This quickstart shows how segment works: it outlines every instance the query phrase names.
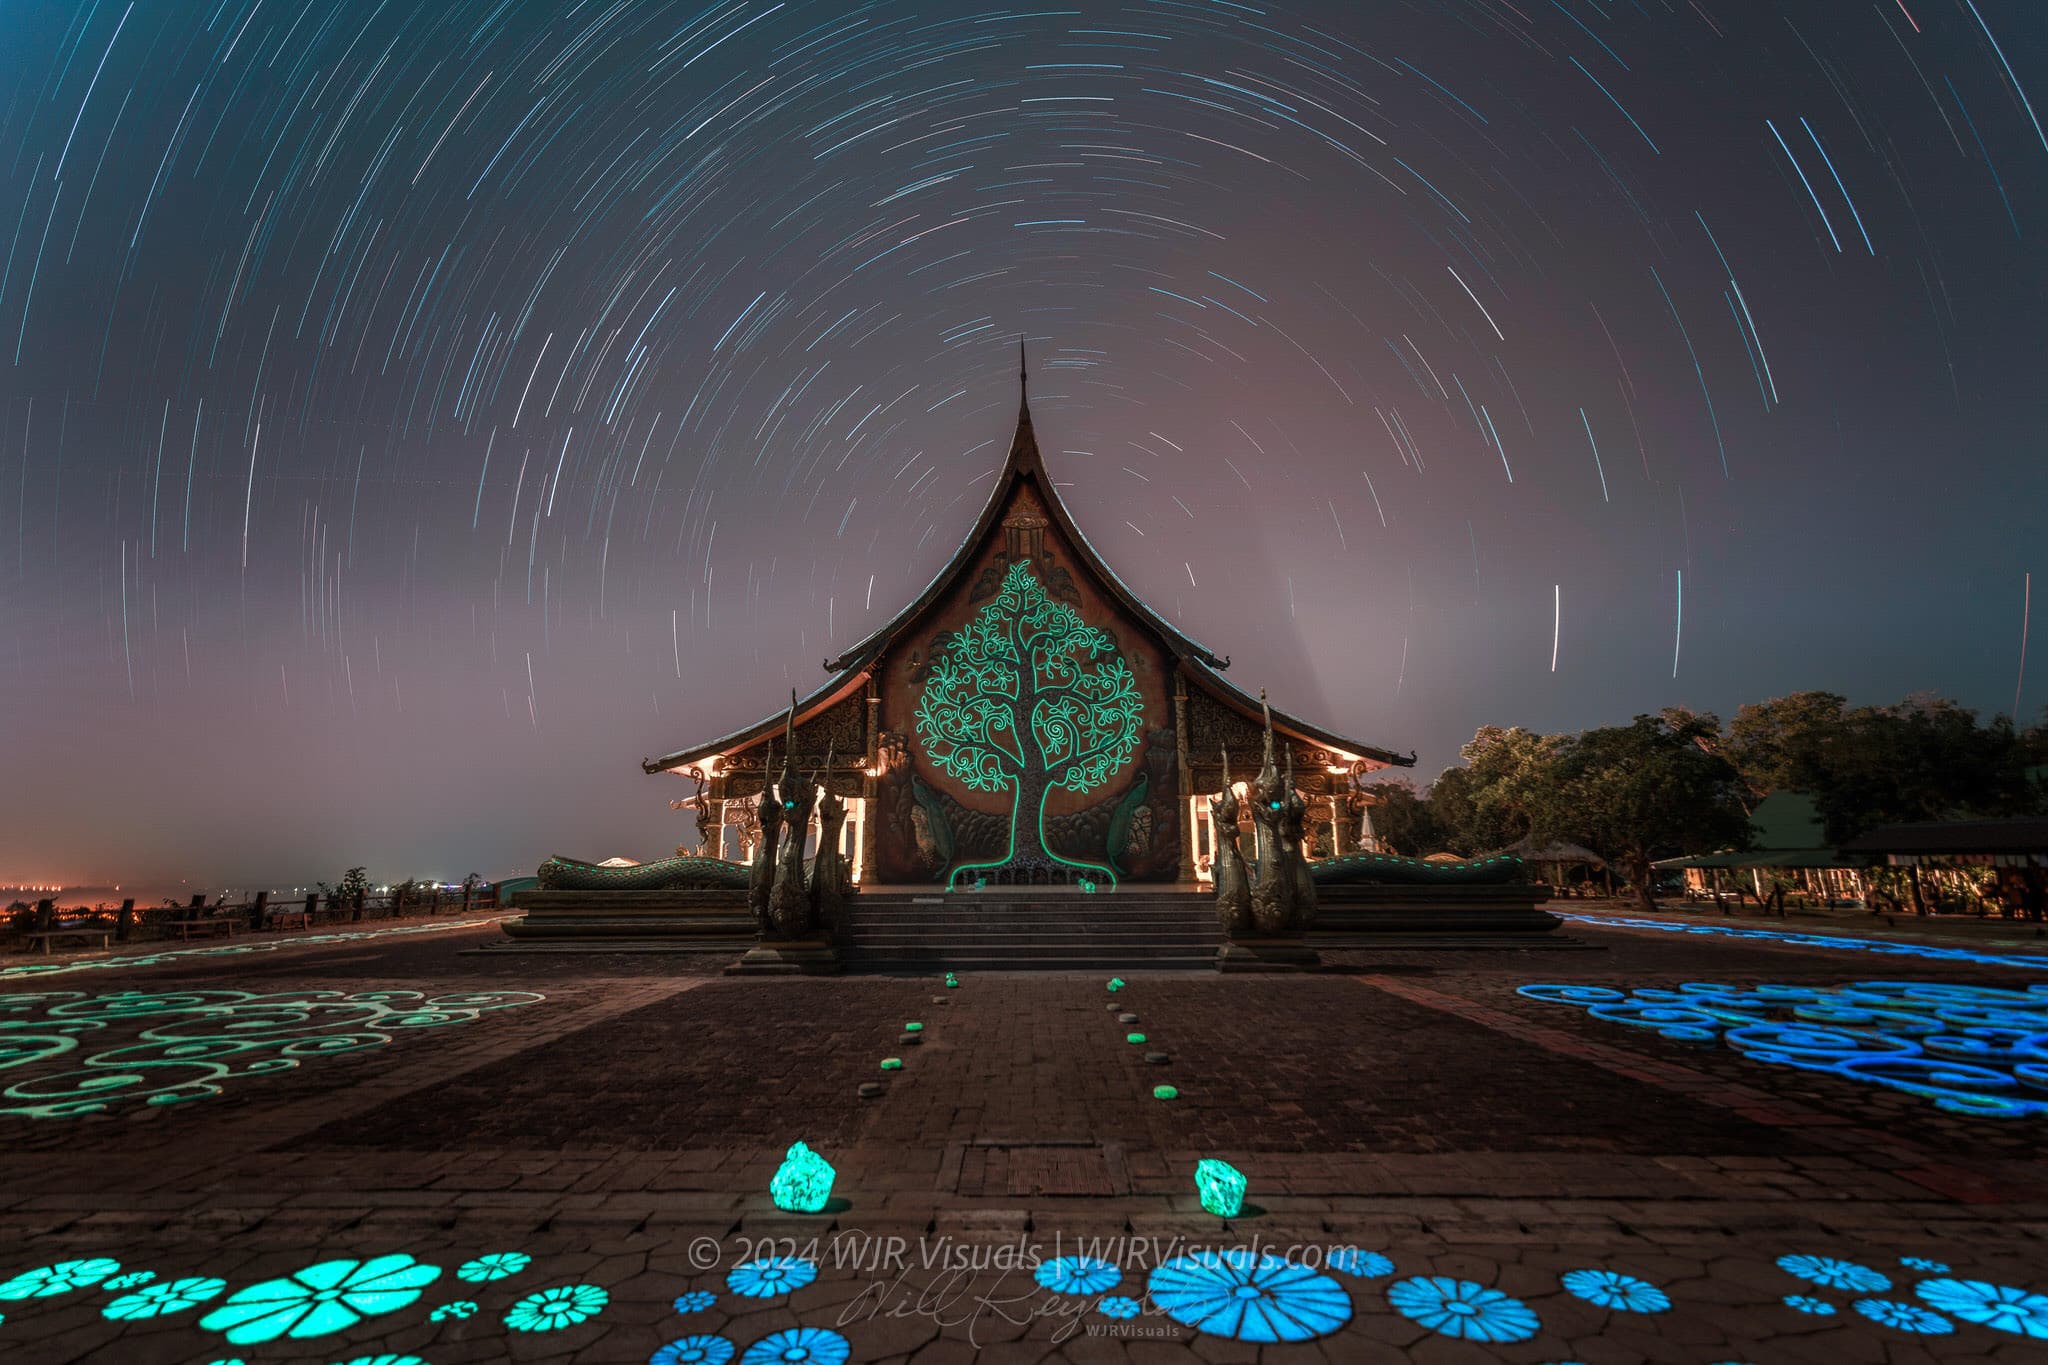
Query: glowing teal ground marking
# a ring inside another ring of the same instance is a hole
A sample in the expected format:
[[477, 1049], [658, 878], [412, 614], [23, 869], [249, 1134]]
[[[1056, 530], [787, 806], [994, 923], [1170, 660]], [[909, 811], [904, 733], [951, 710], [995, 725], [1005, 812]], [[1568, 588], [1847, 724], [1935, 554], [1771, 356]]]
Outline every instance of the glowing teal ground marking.
[[495, 915], [482, 919], [420, 923], [380, 929], [292, 936], [272, 941], [96, 957], [65, 962], [0, 967], [0, 980], [61, 974], [91, 970], [124, 970], [193, 958], [273, 952], [290, 947], [331, 944], [400, 935], [414, 935], [483, 927], [508, 917]]
[[538, 1333], [565, 1329], [584, 1322], [600, 1313], [609, 1303], [608, 1291], [588, 1283], [553, 1287], [522, 1298], [504, 1316], [505, 1325], [515, 1331]]
[[285, 1278], [265, 1281], [238, 1291], [199, 1323], [203, 1329], [225, 1333], [227, 1340], [236, 1345], [255, 1344], [283, 1337], [302, 1340], [342, 1331], [367, 1318], [386, 1314], [410, 1305], [420, 1297], [424, 1287], [440, 1277], [440, 1267], [417, 1262], [406, 1254], [392, 1254], [367, 1261], [333, 1260], [314, 1265]]
[[[472, 1022], [489, 1012], [541, 1002], [544, 995], [517, 991], [459, 992], [430, 997], [415, 991], [288, 991], [264, 994], [237, 990], [178, 990], [154, 992], [131, 991], [95, 996], [72, 992], [0, 995], [0, 1075], [26, 1069], [0, 1092], [0, 1113], [36, 1118], [67, 1118], [139, 1103], [167, 1105], [218, 1095], [230, 1079], [295, 1069], [303, 1059], [386, 1045], [399, 1032]], [[121, 1046], [79, 1056], [81, 1040], [131, 1021], [148, 1025]], [[44, 1066], [61, 1060], [69, 1069]]]
[[107, 1258], [89, 1258], [63, 1261], [21, 1273], [0, 1284], [0, 1301], [14, 1301], [55, 1296], [98, 1283], [120, 1271], [120, 1262]]

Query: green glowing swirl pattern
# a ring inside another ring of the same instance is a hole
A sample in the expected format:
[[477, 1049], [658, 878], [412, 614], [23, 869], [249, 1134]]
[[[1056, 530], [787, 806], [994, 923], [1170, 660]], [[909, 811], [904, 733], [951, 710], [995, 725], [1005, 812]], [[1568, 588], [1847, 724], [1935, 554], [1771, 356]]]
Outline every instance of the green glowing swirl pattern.
[[[521, 991], [459, 992], [429, 998], [417, 991], [294, 991], [260, 994], [245, 991], [201, 989], [86, 996], [82, 991], [0, 995], [0, 1072], [30, 1068], [31, 1073], [0, 1091], [0, 1113], [38, 1118], [68, 1118], [137, 1103], [165, 1105], [217, 1095], [231, 1078], [293, 1070], [303, 1059], [387, 1045], [398, 1032], [472, 1022], [488, 1012], [540, 1002], [544, 995]], [[73, 1059], [83, 1040], [111, 1033], [127, 1037], [120, 1045]], [[61, 1058], [74, 1064], [67, 1071], [34, 1067]]]
[[1025, 559], [1008, 568], [998, 595], [934, 652], [913, 718], [926, 756], [940, 770], [977, 792], [1012, 792], [1012, 859], [1017, 858], [1017, 829], [1027, 816], [1035, 822], [1039, 856], [1067, 864], [1043, 845], [1044, 798], [1053, 789], [1085, 793], [1099, 788], [1132, 759], [1142, 733], [1143, 703], [1135, 677], [1108, 631], [1086, 624], [1070, 605], [1049, 598]]

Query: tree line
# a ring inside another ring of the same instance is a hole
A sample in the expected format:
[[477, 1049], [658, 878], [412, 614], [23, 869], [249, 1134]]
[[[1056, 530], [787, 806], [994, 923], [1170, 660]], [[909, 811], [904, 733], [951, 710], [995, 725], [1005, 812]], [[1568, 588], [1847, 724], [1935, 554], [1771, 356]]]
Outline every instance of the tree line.
[[1464, 763], [1446, 769], [1424, 790], [1404, 778], [1369, 784], [1374, 830], [1394, 851], [1415, 855], [1444, 851], [1475, 857], [1529, 841], [1537, 847], [1571, 841], [1599, 854], [1624, 873], [1643, 902], [1650, 903], [1651, 864], [1659, 858], [1746, 846], [1756, 803], [1777, 791], [1797, 791], [1811, 796], [1834, 845], [1885, 824], [1954, 818], [2024, 815], [2048, 812], [2048, 716], [2023, 731], [2004, 715], [1981, 723], [1975, 711], [1924, 693], [1891, 705], [1852, 706], [1838, 693], [1805, 691], [1740, 707], [1726, 726], [1715, 714], [1676, 708], [1573, 734], [1541, 734], [1519, 727], [1482, 726], [1460, 752]]

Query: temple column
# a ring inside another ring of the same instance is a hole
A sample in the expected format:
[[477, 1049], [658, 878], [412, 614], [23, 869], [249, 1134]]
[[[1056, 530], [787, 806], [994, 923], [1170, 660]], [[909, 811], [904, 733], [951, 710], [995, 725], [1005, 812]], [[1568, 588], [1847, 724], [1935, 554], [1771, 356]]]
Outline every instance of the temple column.
[[[1178, 796], [1184, 801], [1194, 796], [1187, 727], [1187, 693], [1184, 675], [1180, 672], [1179, 661], [1174, 660], [1174, 712], [1179, 791]], [[1196, 851], [1196, 830], [1193, 820], [1181, 820], [1180, 859], [1177, 877], [1181, 883], [1192, 884], [1197, 880]]]
[[879, 716], [880, 696], [876, 674], [882, 664], [879, 660], [868, 676], [865, 687], [866, 742], [861, 789], [863, 809], [857, 830], [859, 844], [858, 861], [863, 876], [870, 875], [876, 866], [876, 842], [878, 821], [868, 817], [879, 810]]

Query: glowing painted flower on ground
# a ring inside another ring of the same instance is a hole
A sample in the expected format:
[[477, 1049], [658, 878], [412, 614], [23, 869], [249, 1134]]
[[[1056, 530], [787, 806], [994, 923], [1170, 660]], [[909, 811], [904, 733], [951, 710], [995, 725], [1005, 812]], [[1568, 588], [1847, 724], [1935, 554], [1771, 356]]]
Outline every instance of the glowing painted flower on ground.
[[1836, 1313], [1836, 1307], [1831, 1303], [1803, 1295], [1788, 1295], [1782, 1300], [1785, 1305], [1803, 1313], [1818, 1316], [1827, 1316]]
[[478, 1304], [473, 1301], [454, 1301], [437, 1306], [429, 1315], [431, 1321], [462, 1320], [472, 1317], [480, 1311]]
[[1148, 1296], [1168, 1316], [1199, 1331], [1249, 1342], [1288, 1342], [1309, 1340], [1333, 1332], [1352, 1317], [1350, 1297], [1336, 1281], [1308, 1268], [1272, 1256], [1240, 1250], [1177, 1257], [1156, 1268], [1149, 1277]]
[[727, 1338], [716, 1335], [701, 1334], [678, 1339], [659, 1348], [650, 1358], [649, 1365], [727, 1365], [736, 1353], [736, 1348]]
[[384, 1353], [354, 1357], [345, 1362], [338, 1362], [337, 1365], [428, 1365], [420, 1356]]
[[440, 1267], [420, 1263], [407, 1254], [393, 1254], [364, 1261], [341, 1259], [320, 1263], [285, 1278], [265, 1281], [238, 1291], [199, 1324], [206, 1330], [224, 1332], [229, 1341], [238, 1345], [265, 1342], [281, 1337], [305, 1339], [343, 1330], [366, 1318], [402, 1309], [419, 1298], [424, 1287], [440, 1277]]
[[1919, 1257], [1901, 1257], [1900, 1266], [1908, 1269], [1938, 1275], [1945, 1275], [1951, 1270], [1947, 1264]]
[[1949, 1315], [1972, 1323], [2037, 1339], [2048, 1339], [2048, 1296], [2013, 1287], [1993, 1285], [1987, 1282], [1936, 1279], [1921, 1282], [1914, 1291], [1923, 1301]]
[[687, 1293], [680, 1296], [673, 1301], [674, 1310], [680, 1314], [686, 1314], [700, 1312], [709, 1308], [716, 1302], [716, 1296], [712, 1292], [699, 1290]]
[[123, 1291], [136, 1288], [149, 1283], [156, 1279], [156, 1272], [143, 1270], [119, 1275], [102, 1281], [100, 1287], [108, 1291]]
[[1573, 1295], [1598, 1306], [1612, 1310], [1645, 1313], [1660, 1313], [1670, 1309], [1671, 1301], [1661, 1289], [1641, 1279], [1609, 1270], [1585, 1269], [1568, 1272], [1562, 1278], [1563, 1287]]
[[1344, 1274], [1360, 1278], [1375, 1278], [1391, 1274], [1395, 1268], [1394, 1263], [1384, 1255], [1351, 1247], [1331, 1249], [1327, 1259], [1328, 1267]]
[[1531, 1339], [1541, 1327], [1537, 1315], [1522, 1302], [1500, 1291], [1471, 1282], [1441, 1276], [1413, 1277], [1395, 1284], [1388, 1291], [1389, 1302], [1398, 1312], [1421, 1325], [1447, 1336], [1485, 1342], [1516, 1342]]
[[509, 1277], [525, 1269], [531, 1262], [531, 1257], [524, 1252], [512, 1251], [484, 1255], [465, 1263], [456, 1272], [458, 1278], [470, 1283], [486, 1283]]
[[504, 1316], [505, 1325], [515, 1331], [538, 1332], [561, 1330], [581, 1323], [597, 1315], [609, 1302], [608, 1291], [587, 1283], [553, 1287], [527, 1296], [513, 1305]]
[[841, 1365], [849, 1359], [851, 1348], [845, 1337], [835, 1332], [818, 1328], [796, 1328], [774, 1333], [748, 1346], [740, 1365]]
[[9, 1301], [53, 1296], [98, 1283], [120, 1270], [120, 1262], [107, 1258], [90, 1258], [65, 1261], [23, 1272], [0, 1284], [0, 1300]]
[[1913, 1333], [1936, 1335], [1954, 1332], [1954, 1326], [1946, 1317], [1915, 1305], [1896, 1301], [1873, 1299], [1859, 1299], [1853, 1305], [1854, 1309], [1865, 1317], [1882, 1325]]
[[817, 1277], [816, 1263], [801, 1258], [784, 1256], [758, 1259], [735, 1266], [727, 1275], [727, 1286], [732, 1292], [746, 1297], [769, 1298], [792, 1292], [809, 1284]]
[[116, 1321], [133, 1321], [159, 1317], [187, 1310], [216, 1297], [225, 1290], [225, 1282], [216, 1278], [192, 1277], [150, 1284], [141, 1290], [115, 1299], [102, 1310], [104, 1318]]
[[1888, 1277], [1877, 1271], [1853, 1262], [1831, 1257], [1804, 1255], [1788, 1255], [1779, 1258], [1776, 1263], [1780, 1268], [1797, 1277], [1828, 1288], [1857, 1293], [1874, 1293], [1888, 1289], [1891, 1283]]
[[1141, 1306], [1137, 1300], [1123, 1296], [1109, 1296], [1101, 1300], [1097, 1307], [1099, 1312], [1110, 1318], [1122, 1320], [1136, 1317], [1141, 1310]]
[[1041, 1263], [1034, 1272], [1034, 1277], [1039, 1285], [1055, 1293], [1081, 1295], [1101, 1294], [1121, 1282], [1121, 1272], [1108, 1262], [1093, 1257], [1077, 1256], [1059, 1258]]

